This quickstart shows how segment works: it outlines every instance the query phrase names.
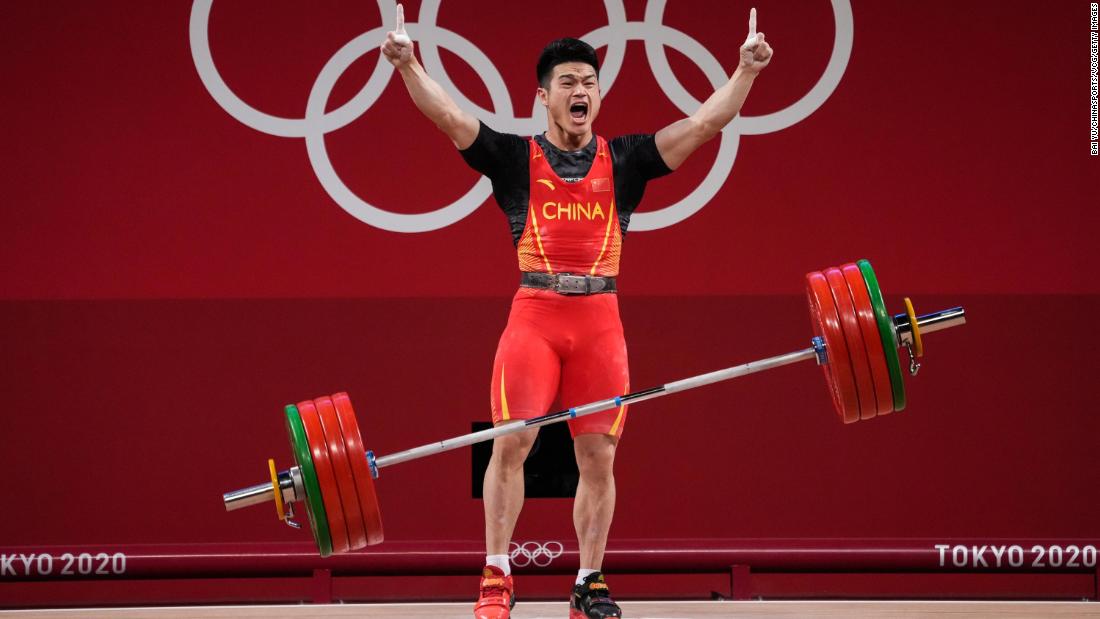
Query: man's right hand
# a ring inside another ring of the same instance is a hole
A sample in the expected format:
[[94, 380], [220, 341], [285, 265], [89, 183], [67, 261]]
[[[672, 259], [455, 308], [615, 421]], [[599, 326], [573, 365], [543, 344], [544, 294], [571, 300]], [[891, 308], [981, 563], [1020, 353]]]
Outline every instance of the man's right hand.
[[387, 33], [385, 42], [381, 46], [381, 52], [398, 71], [413, 101], [419, 110], [450, 138], [457, 148], [466, 149], [475, 141], [480, 129], [480, 124], [476, 118], [460, 109], [442, 87], [429, 77], [417, 61], [413, 53], [413, 43], [405, 31], [404, 9], [401, 4], [396, 5], [396, 29]]
[[413, 58], [413, 45], [411, 40], [405, 32], [403, 6], [398, 4], [396, 10], [396, 29], [387, 33], [386, 41], [381, 45], [381, 51], [390, 63], [399, 69], [409, 63]]
[[765, 40], [764, 34], [756, 32], [756, 9], [751, 7], [749, 21], [749, 34], [740, 49], [740, 57], [739, 68], [758, 75], [769, 63], [773, 54], [773, 50]]

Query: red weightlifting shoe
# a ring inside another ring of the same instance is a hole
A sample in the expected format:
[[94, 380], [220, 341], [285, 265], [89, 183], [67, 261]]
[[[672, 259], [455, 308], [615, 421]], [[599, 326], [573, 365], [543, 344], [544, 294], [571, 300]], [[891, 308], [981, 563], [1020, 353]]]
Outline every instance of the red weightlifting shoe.
[[622, 617], [621, 609], [613, 600], [609, 589], [601, 572], [595, 572], [584, 579], [583, 584], [575, 585], [570, 601], [570, 619], [618, 619]]
[[486, 566], [483, 571], [483, 575], [480, 585], [480, 593], [479, 598], [474, 608], [474, 619], [509, 619], [511, 610], [515, 604], [513, 592], [513, 580], [511, 576], [505, 576], [500, 568], [493, 566]]

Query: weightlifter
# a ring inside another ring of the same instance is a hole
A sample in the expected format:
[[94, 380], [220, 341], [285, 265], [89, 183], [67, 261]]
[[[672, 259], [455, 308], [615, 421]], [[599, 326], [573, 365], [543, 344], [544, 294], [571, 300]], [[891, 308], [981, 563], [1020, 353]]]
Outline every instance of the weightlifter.
[[[740, 48], [740, 62], [729, 81], [713, 93], [694, 114], [650, 134], [627, 135], [608, 140], [592, 131], [601, 107], [598, 58], [592, 46], [571, 37], [549, 42], [536, 62], [537, 96], [546, 110], [548, 131], [532, 137], [498, 133], [459, 107], [423, 69], [404, 30], [403, 9], [398, 4], [398, 23], [380, 49], [399, 72], [416, 107], [451, 139], [468, 165], [491, 179], [495, 200], [506, 216], [517, 251], [521, 279], [495, 356], [491, 384], [491, 411], [494, 424], [513, 423], [545, 414], [557, 395], [565, 408], [629, 392], [627, 357], [615, 288], [623, 238], [648, 181], [676, 170], [700, 145], [716, 136], [738, 114], [759, 72], [769, 64], [773, 51], [757, 28], [755, 8], [750, 12], [748, 36]], [[615, 505], [614, 456], [628, 416], [625, 406], [569, 421], [580, 478], [572, 513], [580, 550], [580, 567], [570, 599], [571, 619], [622, 617], [600, 570]], [[524, 499], [523, 464], [538, 432], [533, 429], [496, 439], [483, 484], [487, 556], [474, 616], [486, 619], [506, 619], [516, 601], [507, 551]]]

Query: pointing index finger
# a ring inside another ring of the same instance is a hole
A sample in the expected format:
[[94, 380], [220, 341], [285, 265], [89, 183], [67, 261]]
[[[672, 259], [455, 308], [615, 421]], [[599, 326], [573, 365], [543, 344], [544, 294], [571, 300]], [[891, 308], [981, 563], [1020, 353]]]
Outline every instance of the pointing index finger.
[[411, 38], [406, 34], [405, 27], [404, 9], [402, 4], [398, 3], [396, 6], [396, 27], [393, 36], [394, 43], [400, 46], [406, 46], [411, 44]]
[[756, 9], [751, 7], [750, 11], [749, 22], [749, 32], [748, 36], [751, 38], [755, 37], [757, 33], [756, 27], [757, 17]]

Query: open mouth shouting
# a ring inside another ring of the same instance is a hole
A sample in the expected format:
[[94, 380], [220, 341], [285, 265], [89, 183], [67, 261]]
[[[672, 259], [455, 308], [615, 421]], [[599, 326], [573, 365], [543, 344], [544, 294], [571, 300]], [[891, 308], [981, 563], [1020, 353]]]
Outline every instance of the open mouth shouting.
[[580, 124], [584, 123], [587, 119], [589, 108], [588, 102], [573, 102], [570, 107], [570, 115], [574, 122]]

